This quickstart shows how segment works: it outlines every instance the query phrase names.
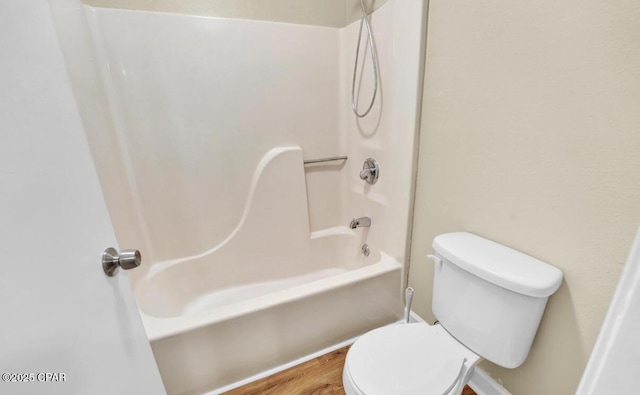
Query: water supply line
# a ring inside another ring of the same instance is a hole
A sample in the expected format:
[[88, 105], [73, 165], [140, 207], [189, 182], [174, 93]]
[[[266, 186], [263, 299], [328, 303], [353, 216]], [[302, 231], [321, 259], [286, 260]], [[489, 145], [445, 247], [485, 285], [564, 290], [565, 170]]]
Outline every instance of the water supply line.
[[[358, 118], [362, 118], [369, 114], [377, 97], [378, 87], [378, 63], [377, 54], [374, 43], [372, 31], [369, 20], [369, 17], [366, 12], [363, 0], [360, 0], [362, 15], [360, 22], [359, 32], [356, 51], [352, 84], [351, 99], [352, 110]], [[367, 109], [364, 113], [359, 113], [357, 109], [357, 103], [355, 95], [355, 86], [358, 63], [358, 59], [360, 51], [361, 37], [362, 36], [363, 24], [366, 25], [368, 36], [368, 41], [369, 43], [374, 74], [374, 90], [371, 101]]]
[[406, 324], [410, 323], [410, 319], [411, 307], [413, 297], [414, 289], [411, 287], [407, 287], [405, 293], [405, 312], [404, 321]]

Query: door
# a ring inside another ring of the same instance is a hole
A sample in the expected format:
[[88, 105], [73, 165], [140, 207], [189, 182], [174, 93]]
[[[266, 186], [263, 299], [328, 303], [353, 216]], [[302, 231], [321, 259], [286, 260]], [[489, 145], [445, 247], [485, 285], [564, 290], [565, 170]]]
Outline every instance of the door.
[[636, 236], [600, 332], [576, 393], [578, 395], [621, 394], [638, 392], [640, 388], [640, 342], [638, 338], [640, 331], [640, 229], [638, 229]]
[[108, 247], [117, 247], [113, 231], [70, 87], [47, 1], [1, 0], [0, 5], [0, 258], [0, 394], [160, 394], [165, 392], [125, 274], [121, 269], [114, 277], [106, 277], [101, 268], [101, 252]]

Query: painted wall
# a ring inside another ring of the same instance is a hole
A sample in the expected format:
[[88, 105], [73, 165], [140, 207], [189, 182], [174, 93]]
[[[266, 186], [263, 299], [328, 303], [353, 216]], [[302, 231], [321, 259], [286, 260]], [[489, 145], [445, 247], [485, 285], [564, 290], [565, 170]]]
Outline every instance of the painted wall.
[[[213, 0], [81, 0], [87, 5], [99, 7], [162, 12], [226, 18], [258, 20], [343, 28], [361, 16], [360, 0]], [[368, 12], [376, 10], [388, 0], [365, 0], [364, 4]]]
[[574, 394], [599, 330], [640, 219], [640, 27], [640, 3], [632, 0], [565, 2], [431, 0], [430, 4], [419, 163], [411, 263], [410, 284], [416, 289], [415, 310], [426, 319], [433, 319], [431, 312], [432, 266], [424, 256], [431, 251], [432, 240], [437, 234], [454, 231], [468, 231], [508, 245], [558, 267], [565, 273], [565, 282], [550, 300], [529, 359], [518, 369], [508, 371], [484, 362], [483, 367], [502, 380], [512, 394]]

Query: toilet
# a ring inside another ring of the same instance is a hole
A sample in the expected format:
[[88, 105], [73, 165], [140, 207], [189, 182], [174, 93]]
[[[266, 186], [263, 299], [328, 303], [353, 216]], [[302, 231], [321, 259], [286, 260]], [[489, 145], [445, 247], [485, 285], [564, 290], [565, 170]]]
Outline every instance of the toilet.
[[343, 385], [347, 395], [459, 395], [472, 374], [476, 364], [483, 358], [506, 368], [515, 368], [521, 365], [527, 357], [536, 333], [548, 299], [561, 285], [563, 275], [559, 269], [508, 247], [469, 233], [457, 232], [437, 236], [433, 242], [434, 254], [427, 257], [435, 262], [433, 289], [432, 310], [438, 321], [434, 326], [423, 323], [396, 324], [372, 330], [359, 338], [352, 346], [347, 355], [343, 372]]

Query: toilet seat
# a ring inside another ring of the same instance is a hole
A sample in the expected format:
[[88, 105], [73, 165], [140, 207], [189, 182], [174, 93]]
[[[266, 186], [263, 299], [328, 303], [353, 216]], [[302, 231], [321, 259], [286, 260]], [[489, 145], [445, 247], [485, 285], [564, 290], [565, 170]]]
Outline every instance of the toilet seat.
[[472, 368], [480, 357], [453, 338], [441, 325], [430, 326], [424, 323], [392, 325], [376, 329], [360, 337], [352, 346], [347, 355], [343, 375], [344, 388], [348, 395], [442, 395], [455, 388], [460, 375], [465, 383]]

